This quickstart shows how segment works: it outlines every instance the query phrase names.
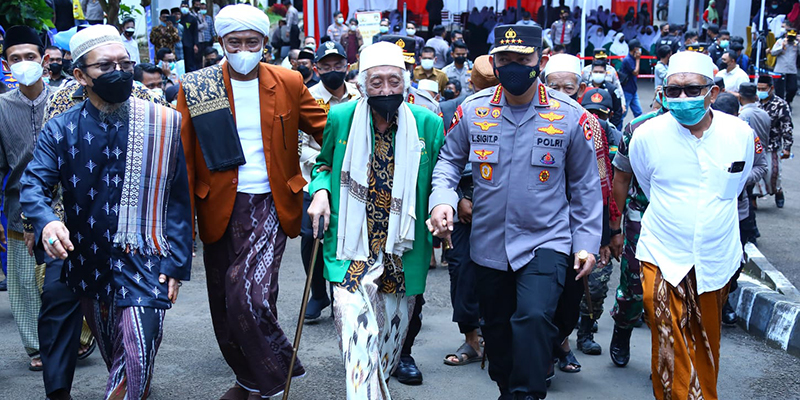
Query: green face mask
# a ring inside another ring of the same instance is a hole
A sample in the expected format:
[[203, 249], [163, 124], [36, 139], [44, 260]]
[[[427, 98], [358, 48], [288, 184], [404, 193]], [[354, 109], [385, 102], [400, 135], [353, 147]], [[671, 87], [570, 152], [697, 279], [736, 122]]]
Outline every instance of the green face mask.
[[705, 100], [708, 95], [708, 92], [705, 96], [701, 96], [686, 98], [665, 98], [664, 105], [678, 122], [685, 126], [693, 126], [697, 124], [701, 121], [708, 111], [705, 105]]

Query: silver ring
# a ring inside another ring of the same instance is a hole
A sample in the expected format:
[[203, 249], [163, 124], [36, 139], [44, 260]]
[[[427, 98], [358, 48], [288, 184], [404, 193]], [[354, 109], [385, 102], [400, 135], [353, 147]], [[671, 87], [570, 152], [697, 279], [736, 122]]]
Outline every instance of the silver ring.
[[52, 237], [48, 239], [48, 243], [52, 246], [55, 242], [59, 240], [57, 237]]

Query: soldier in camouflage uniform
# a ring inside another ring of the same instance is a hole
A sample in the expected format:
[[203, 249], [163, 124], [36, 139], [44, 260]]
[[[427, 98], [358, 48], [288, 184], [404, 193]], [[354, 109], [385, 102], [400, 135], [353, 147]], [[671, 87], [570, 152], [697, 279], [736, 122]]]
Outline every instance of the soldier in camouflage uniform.
[[641, 228], [641, 220], [649, 202], [636, 180], [629, 159], [629, 144], [636, 129], [650, 119], [660, 115], [664, 112], [658, 100], [660, 93], [657, 93], [657, 99], [654, 103], [655, 109], [634, 119], [626, 125], [623, 131], [623, 137], [613, 162], [614, 173], [613, 191], [617, 204], [625, 205], [623, 210], [624, 218], [624, 229], [620, 229], [620, 220], [612, 222], [611, 241], [612, 253], [622, 256], [620, 264], [620, 279], [615, 296], [615, 303], [611, 311], [615, 324], [610, 347], [610, 356], [615, 365], [622, 367], [626, 366], [630, 358], [630, 336], [635, 325], [640, 321], [643, 310], [643, 292], [640, 274], [640, 266], [635, 254]]
[[[434, 235], [447, 238], [452, 229], [458, 201], [456, 190], [466, 162], [473, 165], [474, 201], [470, 252], [475, 268], [482, 330], [486, 345], [490, 376], [498, 385], [502, 399], [542, 399], [547, 395], [546, 379], [552, 368], [553, 346], [558, 333], [554, 320], [559, 297], [564, 287], [568, 268], [577, 270], [577, 280], [588, 274], [594, 266], [601, 239], [603, 205], [591, 126], [596, 121], [569, 97], [546, 87], [538, 79], [543, 32], [539, 26], [500, 25], [495, 28], [495, 46], [492, 52], [493, 63], [501, 85], [484, 90], [468, 98], [456, 111], [455, 124], [450, 130], [433, 173], [433, 191], [430, 197], [431, 217], [427, 224]], [[574, 253], [588, 253], [583, 263]]]

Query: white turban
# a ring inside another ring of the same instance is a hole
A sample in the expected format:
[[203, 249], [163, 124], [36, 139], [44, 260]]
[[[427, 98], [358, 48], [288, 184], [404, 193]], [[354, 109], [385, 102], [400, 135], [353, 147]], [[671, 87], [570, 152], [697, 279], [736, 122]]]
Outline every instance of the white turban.
[[713, 80], [714, 78], [714, 64], [711, 57], [701, 53], [692, 51], [681, 51], [671, 56], [669, 62], [667, 78], [674, 74], [685, 73], [693, 73], [701, 75]]
[[582, 71], [581, 61], [578, 57], [567, 54], [558, 54], [550, 57], [545, 67], [545, 77], [552, 73], [563, 72], [568, 72], [575, 73], [580, 78]]
[[93, 25], [79, 31], [73, 35], [69, 42], [72, 57], [76, 60], [96, 48], [105, 45], [115, 43], [122, 45], [122, 41], [118, 30], [111, 25]]
[[368, 45], [361, 53], [359, 59], [359, 71], [364, 71], [370, 68], [378, 66], [394, 66], [399, 68], [405, 70], [405, 63], [403, 55], [403, 49], [393, 43], [384, 41]]
[[232, 32], [251, 30], [258, 32], [265, 37], [269, 36], [270, 20], [264, 12], [257, 8], [247, 4], [236, 4], [227, 6], [222, 8], [217, 15], [214, 22], [214, 26], [219, 36], [222, 37]]
[[439, 87], [438, 83], [432, 80], [425, 79], [418, 81], [418, 88], [421, 90], [426, 90], [431, 92], [438, 93], [439, 91]]

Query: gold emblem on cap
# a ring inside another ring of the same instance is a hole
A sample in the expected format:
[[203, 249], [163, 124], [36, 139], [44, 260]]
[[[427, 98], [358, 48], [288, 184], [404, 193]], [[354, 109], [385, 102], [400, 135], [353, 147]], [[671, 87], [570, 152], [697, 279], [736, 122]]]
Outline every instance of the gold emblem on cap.
[[405, 44], [404, 40], [400, 39], [398, 41], [397, 39], [396, 45], [402, 48], [405, 48]]
[[513, 28], [509, 28], [505, 34], [505, 37], [508, 39], [515, 39], [517, 35]]
[[517, 33], [512, 29], [514, 28], [510, 28], [506, 31], [505, 35], [505, 39], [503, 40], [499, 40], [501, 45], [505, 44], [509, 45], [518, 44], [522, 44], [524, 40], [520, 39], [516, 39], [517, 37]]
[[334, 49], [335, 47], [335, 43], [331, 41], [329, 41], [325, 43], [325, 44], [328, 49]]

